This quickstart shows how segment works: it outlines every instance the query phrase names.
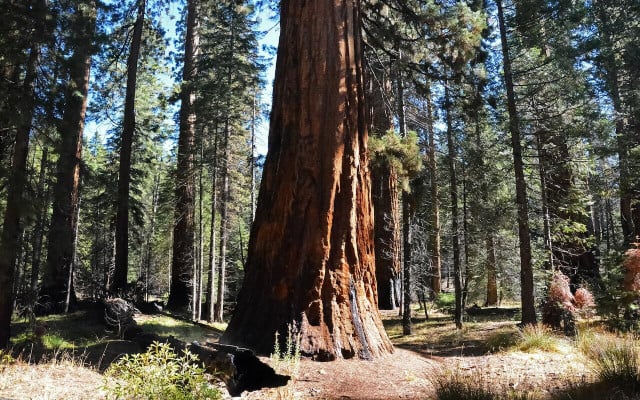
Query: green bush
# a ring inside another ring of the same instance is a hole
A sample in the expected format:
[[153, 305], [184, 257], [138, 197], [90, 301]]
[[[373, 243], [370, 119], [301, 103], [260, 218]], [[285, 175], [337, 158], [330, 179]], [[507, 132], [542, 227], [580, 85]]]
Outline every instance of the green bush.
[[110, 367], [107, 372], [107, 376], [115, 379], [106, 382], [105, 389], [109, 398], [119, 399], [152, 400], [160, 399], [165, 400], [206, 400], [221, 399], [221, 394], [217, 389], [210, 387], [204, 374], [204, 370], [197, 365], [197, 357], [185, 350], [183, 357], [176, 355], [169, 344], [154, 342], [146, 353], [126, 355]]
[[439, 293], [435, 301], [436, 307], [444, 312], [448, 312], [452, 313], [455, 306], [455, 293]]

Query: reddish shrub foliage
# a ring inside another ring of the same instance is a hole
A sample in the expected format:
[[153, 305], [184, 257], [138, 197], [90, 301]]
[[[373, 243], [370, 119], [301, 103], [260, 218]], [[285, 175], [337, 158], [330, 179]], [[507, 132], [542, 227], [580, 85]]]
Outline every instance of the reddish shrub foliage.
[[623, 268], [625, 273], [623, 285], [623, 289], [628, 292], [640, 292], [640, 249], [636, 248], [630, 249], [625, 253], [625, 258], [623, 264]]
[[587, 288], [577, 288], [575, 295], [571, 293], [570, 284], [570, 279], [560, 271], [555, 271], [548, 290], [547, 298], [543, 307], [543, 323], [555, 328], [561, 328], [564, 320], [565, 325], [566, 324], [575, 320], [576, 314], [585, 316], [589, 316], [595, 304], [595, 300], [593, 295]]

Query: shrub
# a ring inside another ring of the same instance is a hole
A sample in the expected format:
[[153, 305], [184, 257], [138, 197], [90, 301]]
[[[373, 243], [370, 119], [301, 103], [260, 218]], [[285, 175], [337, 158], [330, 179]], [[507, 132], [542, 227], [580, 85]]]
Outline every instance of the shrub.
[[624, 275], [623, 289], [628, 292], [632, 292], [636, 293], [640, 292], [640, 249], [635, 248], [627, 250], [623, 263]]
[[109, 398], [142, 400], [140, 399], [187, 400], [221, 399], [221, 393], [216, 389], [210, 387], [204, 374], [204, 370], [197, 365], [197, 357], [185, 350], [183, 356], [176, 355], [169, 344], [154, 342], [146, 353], [126, 355], [110, 367], [106, 375], [116, 379], [112, 382], [107, 382], [105, 389]]
[[549, 286], [546, 300], [543, 306], [542, 321], [545, 324], [553, 328], [564, 328], [565, 334], [575, 334], [575, 320], [578, 315], [590, 316], [595, 305], [594, 295], [587, 288], [578, 288], [575, 295], [571, 292], [569, 278], [560, 271], [555, 271]]
[[435, 303], [438, 309], [442, 310], [443, 312], [452, 313], [455, 305], [455, 297], [454, 293], [439, 293], [435, 299]]

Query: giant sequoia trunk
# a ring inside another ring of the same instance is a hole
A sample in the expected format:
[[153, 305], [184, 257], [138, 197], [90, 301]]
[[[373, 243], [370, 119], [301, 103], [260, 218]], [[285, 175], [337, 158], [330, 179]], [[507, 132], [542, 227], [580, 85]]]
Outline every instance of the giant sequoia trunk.
[[281, 4], [281, 34], [278, 52], [268, 152], [260, 190], [255, 221], [252, 229], [244, 280], [235, 311], [222, 340], [243, 345], [264, 353], [272, 352], [275, 332], [286, 332], [288, 325], [295, 324], [301, 335], [301, 352], [320, 360], [357, 357], [367, 359], [392, 351], [392, 346], [386, 334], [377, 310], [377, 293], [374, 267], [373, 226], [367, 153], [367, 131], [363, 94], [358, 0], [341, 2], [284, 0]]
[[176, 177], [176, 191], [175, 222], [173, 234], [173, 247], [171, 281], [170, 292], [167, 306], [170, 310], [185, 312], [191, 304], [194, 259], [195, 225], [194, 221], [195, 195], [194, 155], [195, 147], [195, 114], [194, 109], [195, 94], [191, 86], [197, 72], [196, 56], [199, 40], [197, 32], [197, 0], [188, 0], [187, 5], [187, 26], [185, 44], [183, 75], [183, 86], [181, 90], [180, 129], [178, 144], [178, 155]]
[[60, 127], [62, 138], [60, 143], [56, 182], [54, 188], [53, 212], [50, 226], [46, 268], [44, 272], [42, 294], [48, 296], [47, 300], [55, 304], [55, 311], [62, 311], [62, 307], [68, 298], [72, 308], [75, 301], [71, 268], [73, 263], [79, 201], [80, 169], [82, 150], [82, 140], [89, 82], [91, 59], [96, 20], [96, 1], [89, 0], [79, 3], [71, 24], [72, 36], [69, 45], [74, 52], [68, 62], [69, 81], [66, 88], [63, 118]]
[[134, 26], [127, 63], [127, 78], [122, 135], [121, 140], [118, 186], [116, 226], [116, 246], [115, 267], [111, 290], [116, 291], [125, 289], [127, 283], [128, 269], [129, 205], [131, 170], [131, 155], [136, 123], [135, 116], [135, 105], [137, 74], [137, 66], [141, 47], [146, 5], [146, 0], [138, 0], [137, 17]]

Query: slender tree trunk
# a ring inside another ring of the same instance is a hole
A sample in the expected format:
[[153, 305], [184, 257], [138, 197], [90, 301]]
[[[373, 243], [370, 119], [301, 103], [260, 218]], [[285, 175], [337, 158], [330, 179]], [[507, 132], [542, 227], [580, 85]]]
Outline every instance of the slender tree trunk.
[[256, 125], [257, 97], [256, 89], [254, 88], [252, 109], [251, 130], [250, 170], [251, 175], [250, 188], [251, 212], [251, 216], [250, 221], [253, 222], [255, 216], [256, 206], [256, 138], [255, 129]]
[[548, 197], [547, 194], [546, 163], [546, 155], [541, 138], [542, 132], [537, 132], [536, 137], [536, 144], [538, 156], [538, 169], [540, 181], [543, 219], [544, 239], [545, 250], [546, 250], [549, 258], [548, 261], [548, 269], [550, 270], [554, 268], [554, 260], [551, 233], [551, 228]]
[[137, 18], [134, 25], [127, 63], [127, 78], [124, 109], [123, 130], [121, 135], [117, 200], [116, 231], [116, 254], [115, 269], [111, 287], [111, 291], [116, 293], [125, 289], [128, 283], [129, 241], [129, 205], [131, 174], [131, 156], [136, 124], [135, 112], [136, 89], [138, 64], [146, 9], [146, 0], [138, 0]]
[[436, 298], [442, 289], [441, 274], [442, 274], [441, 263], [441, 250], [439, 200], [439, 190], [437, 176], [437, 167], [435, 137], [434, 122], [430, 87], [425, 96], [427, 103], [428, 142], [428, 165], [430, 177], [430, 195], [432, 202], [430, 212], [430, 219], [431, 225], [429, 233], [429, 245], [431, 253], [431, 280], [432, 298]]
[[204, 138], [202, 138], [200, 148], [199, 182], [198, 207], [198, 213], [199, 217], [198, 222], [198, 260], [197, 282], [198, 286], [196, 300], [196, 306], [195, 319], [200, 320], [202, 317], [202, 302], [204, 263], [204, 238], [203, 203], [204, 186], [203, 179], [204, 152], [203, 145]]
[[400, 271], [401, 249], [401, 233], [400, 229], [401, 223], [399, 205], [399, 192], [397, 186], [397, 175], [391, 165], [376, 165], [372, 170], [374, 211], [375, 215], [374, 221], [375, 231], [376, 278], [378, 285], [378, 307], [382, 310], [393, 310], [398, 305], [400, 293], [398, 293], [397, 286]]
[[487, 280], [486, 306], [498, 306], [498, 301], [497, 278], [495, 239], [493, 233], [488, 233], [486, 239], [486, 246], [487, 258], [486, 262]]
[[[376, 267], [376, 277], [378, 289], [378, 307], [382, 310], [392, 310], [400, 304], [399, 279], [401, 264], [401, 234], [400, 201], [398, 187], [398, 176], [391, 163], [377, 163], [372, 168], [372, 193], [374, 204], [374, 227]], [[386, 98], [391, 97], [392, 87], [387, 71], [389, 67], [382, 67], [378, 71], [382, 77], [375, 79], [371, 79], [370, 84], [371, 128], [372, 135], [382, 136], [394, 129], [392, 113], [387, 109]]]
[[94, 0], [86, 0], [79, 3], [70, 28], [75, 35], [68, 47], [74, 50], [69, 62], [69, 80], [66, 86], [64, 112], [60, 127], [62, 139], [60, 143], [56, 182], [54, 188], [53, 211], [49, 236], [46, 268], [44, 272], [42, 294], [48, 297], [48, 301], [54, 302], [55, 311], [62, 311], [68, 293], [70, 297], [70, 308], [74, 307], [76, 299], [72, 281], [68, 292], [68, 281], [73, 262], [74, 245], [77, 221], [76, 217], [79, 197], [80, 175], [80, 167], [82, 155], [82, 139], [87, 102], [87, 96], [96, 20], [96, 4]]
[[403, 276], [403, 306], [402, 319], [403, 335], [408, 335], [412, 334], [411, 291], [411, 287], [412, 239], [412, 213], [410, 201], [408, 200], [409, 193], [404, 192], [402, 201], [403, 211]]
[[187, 0], [187, 27], [186, 31], [183, 76], [183, 85], [181, 89], [180, 130], [178, 142], [178, 156], [176, 176], [176, 193], [175, 222], [173, 236], [172, 272], [170, 291], [167, 307], [172, 311], [185, 312], [191, 304], [192, 288], [192, 278], [194, 270], [194, 246], [195, 238], [194, 209], [195, 205], [194, 198], [195, 177], [194, 172], [195, 132], [195, 121], [196, 117], [194, 109], [195, 93], [191, 86], [197, 74], [197, 67], [196, 58], [199, 41], [197, 30], [197, 0]]
[[522, 324], [535, 324], [536, 320], [531, 245], [529, 225], [527, 191], [523, 167], [521, 137], [519, 119], [517, 111], [513, 80], [511, 69], [511, 62], [503, 11], [502, 0], [496, 0], [503, 57], [503, 69], [507, 94], [507, 105], [509, 117], [509, 123], [514, 161], [514, 170], [516, 186], [516, 202], [518, 209], [518, 227], [520, 254], [521, 269], [520, 273], [521, 287]]
[[281, 5], [281, 32], [277, 61], [268, 153], [263, 174], [255, 219], [250, 238], [245, 274], [236, 309], [222, 340], [242, 345], [264, 353], [272, 352], [275, 332], [285, 333], [291, 324], [301, 334], [301, 353], [320, 360], [357, 357], [367, 359], [391, 352], [392, 347], [378, 314], [374, 259], [373, 220], [367, 152], [367, 129], [361, 59], [360, 1], [326, 2], [303, 2], [295, 0], [282, 0]]
[[217, 294], [214, 321], [219, 322], [223, 322], [224, 314], [224, 294], [226, 289], [225, 285], [226, 271], [226, 258], [228, 237], [229, 233], [228, 222], [228, 204], [230, 199], [229, 194], [230, 187], [229, 180], [230, 142], [229, 144], [231, 126], [228, 118], [225, 122], [223, 145], [223, 149], [224, 153], [222, 163], [222, 188], [220, 210], [220, 230], [219, 253], [218, 257], [219, 263], [217, 281]]
[[218, 194], [217, 187], [217, 156], [218, 148], [217, 127], [214, 131], [214, 151], [213, 149], [214, 159], [211, 168], [212, 181], [211, 182], [211, 219], [209, 245], [209, 258], [208, 262], [209, 270], [207, 285], [208, 294], [207, 295], [207, 303], [205, 307], [207, 311], [208, 321], [214, 321], [215, 317], [215, 305], [214, 296], [215, 292], [214, 279], [216, 272], [215, 244], [216, 240], [216, 228], [215, 224], [216, 218], [216, 214], [218, 206], [217, 201]]
[[456, 170], [455, 165], [457, 155], [457, 151], [453, 135], [453, 125], [451, 113], [451, 102], [449, 90], [449, 81], [445, 79], [445, 100], [446, 119], [447, 131], [448, 159], [450, 183], [451, 215], [452, 227], [452, 242], [453, 264], [455, 303], [454, 321], [458, 329], [462, 329], [463, 317], [462, 276], [461, 269], [458, 219], [458, 187]]
[[48, 146], [43, 146], [42, 156], [40, 164], [40, 172], [38, 180], [37, 199], [38, 197], [37, 217], [34, 232], [32, 266], [30, 283], [31, 301], [32, 307], [37, 300], [38, 283], [40, 272], [40, 267], [42, 251], [42, 245], [48, 210], [48, 197], [49, 192], [46, 181], [48, 165]]

